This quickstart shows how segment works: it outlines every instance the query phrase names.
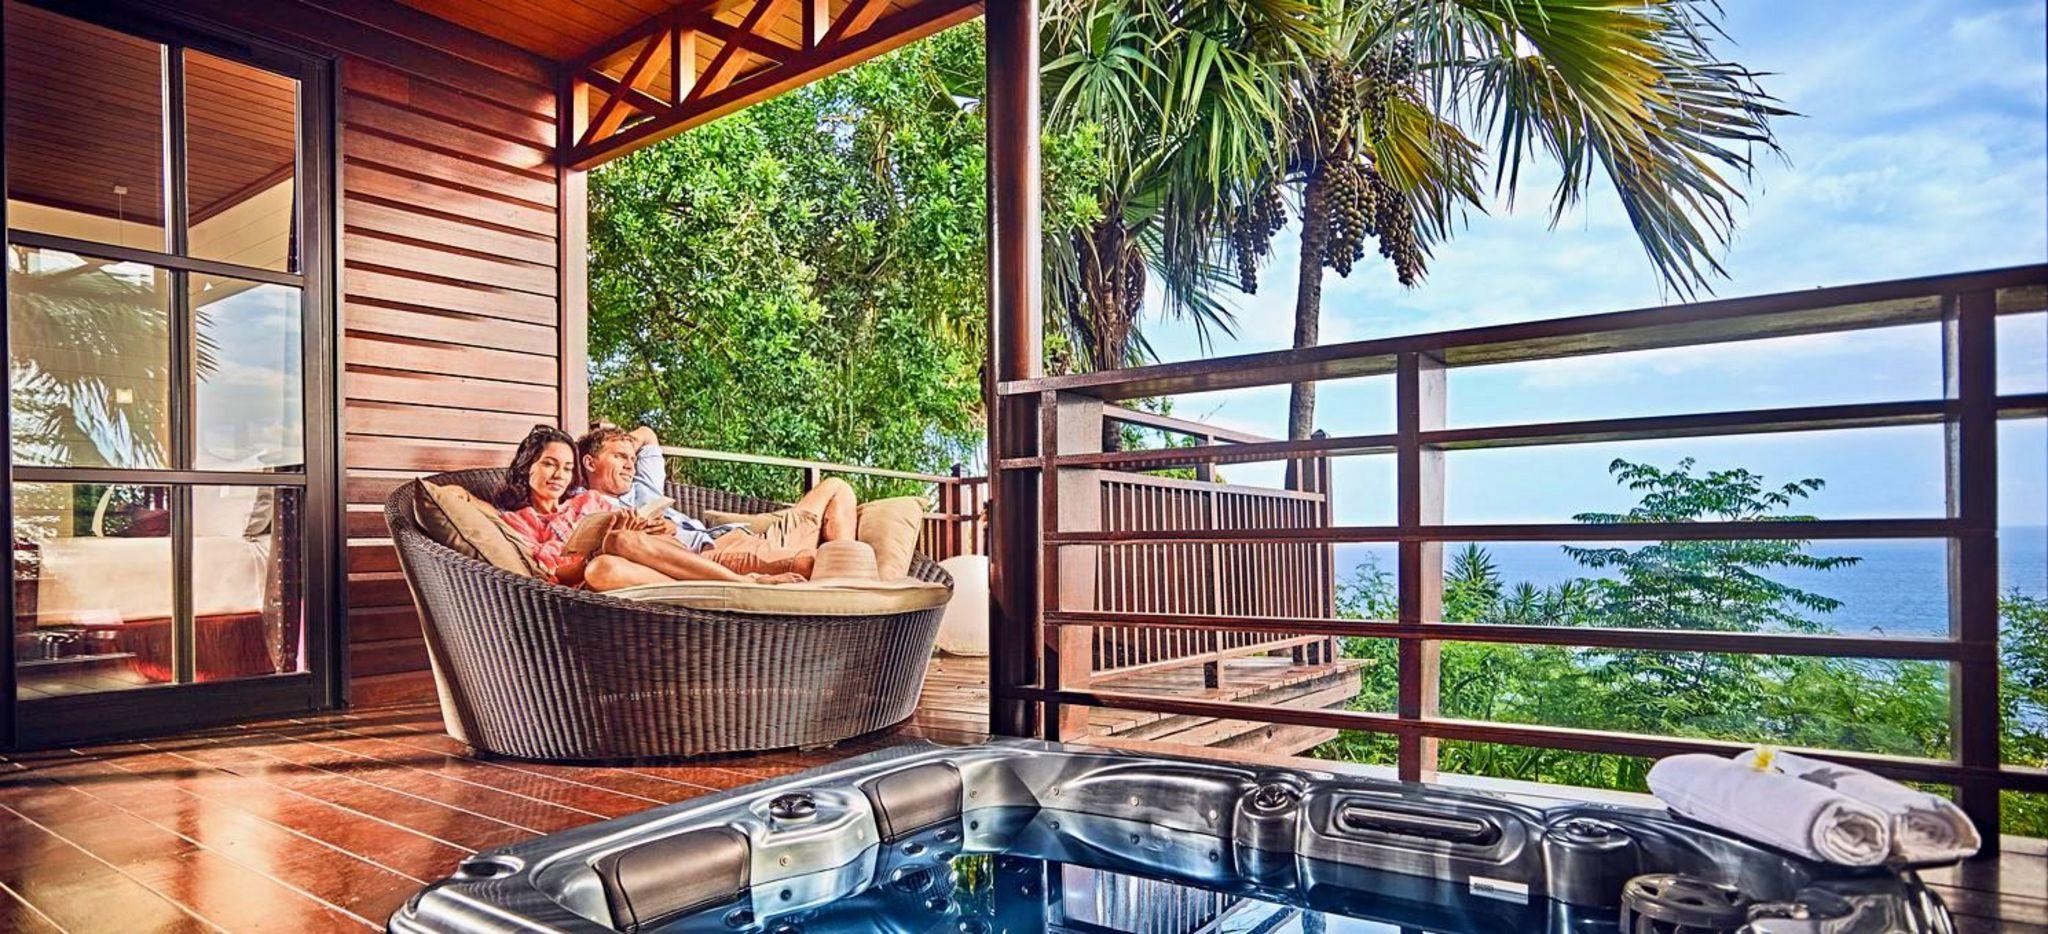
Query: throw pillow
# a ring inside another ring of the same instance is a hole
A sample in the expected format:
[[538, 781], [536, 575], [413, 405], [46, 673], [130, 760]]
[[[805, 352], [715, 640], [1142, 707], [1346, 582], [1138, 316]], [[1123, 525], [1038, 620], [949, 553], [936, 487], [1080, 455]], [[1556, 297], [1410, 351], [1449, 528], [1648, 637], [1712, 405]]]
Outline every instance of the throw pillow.
[[504, 521], [495, 508], [471, 495], [469, 491], [457, 485], [443, 485], [420, 480], [420, 491], [415, 497], [415, 519], [429, 537], [467, 557], [483, 561], [508, 572], [531, 578], [546, 579], [547, 575], [535, 562], [526, 546]]
[[920, 537], [927, 504], [921, 497], [909, 496], [874, 501], [860, 505], [857, 510], [856, 537], [875, 551], [879, 576], [884, 582], [908, 577], [912, 557]]

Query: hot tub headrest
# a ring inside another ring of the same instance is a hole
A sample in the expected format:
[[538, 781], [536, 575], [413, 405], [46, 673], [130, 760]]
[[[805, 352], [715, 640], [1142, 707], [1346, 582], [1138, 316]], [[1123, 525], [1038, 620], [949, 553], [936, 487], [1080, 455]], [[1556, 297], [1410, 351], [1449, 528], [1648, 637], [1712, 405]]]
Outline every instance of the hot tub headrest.
[[963, 782], [958, 768], [949, 762], [934, 762], [894, 771], [863, 783], [861, 788], [874, 809], [880, 839], [885, 842], [959, 817], [962, 809]]
[[749, 841], [742, 833], [724, 826], [667, 836], [602, 856], [592, 864], [601, 881], [614, 929], [635, 931], [659, 925], [682, 914], [735, 897], [749, 886], [751, 857]]

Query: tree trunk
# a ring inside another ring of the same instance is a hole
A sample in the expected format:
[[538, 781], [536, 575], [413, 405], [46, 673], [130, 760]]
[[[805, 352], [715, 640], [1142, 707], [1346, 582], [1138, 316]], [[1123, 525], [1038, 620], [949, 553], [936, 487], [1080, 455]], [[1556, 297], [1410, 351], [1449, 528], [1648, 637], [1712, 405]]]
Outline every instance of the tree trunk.
[[[1302, 210], [1294, 341], [1296, 350], [1318, 344], [1323, 258], [1327, 237], [1329, 208], [1324, 178], [1319, 171], [1311, 173], [1305, 185]], [[1316, 386], [1314, 382], [1292, 383], [1288, 414], [1288, 440], [1306, 440], [1314, 430]], [[1291, 489], [1304, 489], [1307, 460], [1292, 460], [1288, 462], [1286, 486]]]

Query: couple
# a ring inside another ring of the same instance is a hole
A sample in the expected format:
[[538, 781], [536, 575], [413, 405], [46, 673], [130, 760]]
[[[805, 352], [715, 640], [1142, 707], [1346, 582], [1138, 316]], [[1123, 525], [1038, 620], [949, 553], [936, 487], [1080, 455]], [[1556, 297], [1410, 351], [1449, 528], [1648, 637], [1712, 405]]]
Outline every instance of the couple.
[[[537, 425], [517, 447], [498, 504], [509, 527], [523, 539], [537, 562], [558, 583], [601, 591], [680, 580], [795, 582], [810, 577], [819, 542], [855, 538], [856, 494], [842, 479], [826, 478], [759, 534], [742, 523], [709, 528], [671, 508], [658, 518], [642, 518], [636, 510], [664, 498], [665, 464], [655, 433], [645, 426], [629, 432], [612, 426], [597, 426], [578, 440], [550, 425]], [[564, 547], [577, 523], [589, 514], [618, 512], [600, 548], [589, 554], [566, 554]]]

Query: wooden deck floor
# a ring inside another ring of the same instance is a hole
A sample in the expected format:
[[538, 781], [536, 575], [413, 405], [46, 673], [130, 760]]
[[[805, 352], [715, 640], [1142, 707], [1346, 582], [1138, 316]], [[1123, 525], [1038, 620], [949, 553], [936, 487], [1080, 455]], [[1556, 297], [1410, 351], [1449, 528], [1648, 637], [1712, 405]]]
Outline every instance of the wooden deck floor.
[[[1225, 660], [1221, 688], [1204, 687], [1199, 667], [1164, 669], [1118, 678], [1101, 686], [1124, 692], [1302, 708], [1338, 707], [1357, 695], [1360, 660], [1342, 658], [1326, 664], [1299, 665], [1284, 657], [1258, 656]], [[1090, 736], [1173, 743], [1185, 747], [1231, 747], [1258, 753], [1286, 755], [1305, 751], [1333, 737], [1336, 731], [1291, 727], [1277, 727], [1113, 709], [1096, 709], [1090, 713]], [[984, 731], [989, 707], [987, 659], [938, 656], [929, 671], [916, 722], [936, 730]]]
[[[154, 741], [10, 755], [0, 761], [0, 931], [285, 931], [374, 930], [421, 884], [447, 874], [464, 855], [517, 840], [789, 773], [910, 739], [971, 740], [979, 727], [973, 703], [986, 700], [986, 677], [976, 680], [976, 665], [940, 662], [927, 686], [927, 708], [903, 727], [828, 750], [717, 758], [684, 764], [620, 767], [549, 765], [480, 758], [442, 732], [437, 708], [424, 700], [196, 733]], [[1962, 930], [2048, 932], [2048, 856], [2036, 841], [2020, 841], [2006, 858], [1940, 874], [1944, 897], [1962, 913]]]

